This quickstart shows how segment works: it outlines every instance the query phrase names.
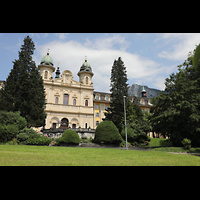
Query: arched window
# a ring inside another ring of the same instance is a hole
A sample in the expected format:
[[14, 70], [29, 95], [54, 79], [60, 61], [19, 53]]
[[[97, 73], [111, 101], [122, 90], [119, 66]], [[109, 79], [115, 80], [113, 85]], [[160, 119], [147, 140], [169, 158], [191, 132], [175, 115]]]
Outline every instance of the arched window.
[[88, 106], [88, 100], [85, 100], [85, 106]]
[[86, 84], [88, 84], [88, 77], [86, 77]]
[[76, 105], [76, 99], [73, 99], [73, 105]]
[[59, 98], [57, 96], [55, 99], [55, 104], [58, 104]]
[[44, 78], [45, 79], [49, 78], [48, 77], [48, 71], [45, 71]]
[[69, 101], [69, 95], [68, 94], [64, 94], [63, 100], [63, 104], [66, 105], [68, 105]]
[[99, 100], [99, 96], [97, 94], [96, 96], [96, 100]]

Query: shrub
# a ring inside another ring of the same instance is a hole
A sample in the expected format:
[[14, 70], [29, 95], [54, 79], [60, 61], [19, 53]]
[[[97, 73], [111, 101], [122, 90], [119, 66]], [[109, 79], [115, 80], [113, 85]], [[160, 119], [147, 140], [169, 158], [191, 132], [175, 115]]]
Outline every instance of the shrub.
[[74, 131], [70, 129], [66, 130], [60, 138], [55, 141], [58, 143], [60, 144], [58, 145], [63, 144], [79, 144], [80, 140], [78, 133], [77, 133]]
[[102, 121], [97, 127], [95, 131], [95, 134], [94, 143], [102, 143], [102, 142], [106, 144], [120, 144], [122, 140], [122, 139], [121, 135], [120, 135], [118, 130], [114, 123], [108, 120], [104, 121]]
[[33, 138], [31, 138], [27, 139], [26, 142], [28, 145], [49, 145], [52, 141], [52, 139], [47, 137], [41, 136]]
[[24, 142], [25, 141], [29, 138], [38, 138], [42, 135], [39, 134], [34, 130], [30, 128], [25, 128], [22, 130], [20, 130], [18, 136], [17, 134], [17, 138], [20, 142]]
[[0, 142], [6, 142], [11, 140], [16, 137], [20, 130], [26, 127], [27, 123], [25, 118], [20, 116], [20, 112], [14, 112], [0, 111]]
[[16, 137], [16, 136], [18, 133], [18, 127], [16, 125], [12, 124], [7, 124], [9, 125], [0, 125], [0, 142], [6, 142], [11, 140]]
[[184, 148], [184, 149], [189, 150], [191, 147], [191, 140], [186, 138], [184, 138], [181, 143], [183, 144]]
[[19, 141], [15, 138], [10, 141], [5, 144], [7, 145], [18, 145], [18, 143]]

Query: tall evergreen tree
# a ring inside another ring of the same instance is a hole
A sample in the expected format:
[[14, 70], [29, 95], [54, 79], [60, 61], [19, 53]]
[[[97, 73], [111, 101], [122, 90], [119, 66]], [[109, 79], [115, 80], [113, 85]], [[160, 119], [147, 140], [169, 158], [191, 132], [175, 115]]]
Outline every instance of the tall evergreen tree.
[[46, 115], [44, 111], [45, 105], [45, 95], [43, 81], [38, 70], [35, 63], [32, 59], [33, 54], [35, 49], [35, 46], [31, 38], [28, 36], [24, 38], [24, 43], [20, 49], [19, 54], [19, 59], [14, 61], [13, 69], [12, 69], [1, 90], [0, 103], [0, 110], [13, 111], [20, 111], [21, 116], [25, 117], [28, 123], [28, 127], [39, 127], [45, 125], [45, 121]]
[[124, 63], [121, 58], [120, 56], [118, 59], [119, 60], [115, 60], [112, 67], [111, 74], [111, 80], [110, 78], [111, 83], [110, 85], [111, 89], [110, 90], [111, 94], [111, 98], [110, 107], [106, 110], [109, 112], [105, 113], [106, 118], [104, 119], [107, 119], [113, 122], [117, 127], [120, 133], [122, 129], [121, 121], [124, 114], [124, 101], [123, 96], [127, 96], [128, 98], [128, 87], [127, 80], [128, 82], [126, 71], [126, 66], [125, 68]]

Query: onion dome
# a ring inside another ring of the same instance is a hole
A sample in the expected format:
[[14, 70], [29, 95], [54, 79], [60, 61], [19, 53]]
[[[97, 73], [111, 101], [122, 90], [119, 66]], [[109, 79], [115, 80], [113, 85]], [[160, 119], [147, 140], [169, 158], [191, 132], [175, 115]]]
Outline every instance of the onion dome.
[[90, 65], [87, 61], [87, 58], [85, 58], [85, 61], [82, 65], [79, 72], [85, 71], [88, 72], [92, 72], [92, 69]]
[[49, 52], [47, 52], [47, 55], [43, 57], [40, 64], [43, 65], [48, 65], [53, 66], [53, 59], [49, 56]]

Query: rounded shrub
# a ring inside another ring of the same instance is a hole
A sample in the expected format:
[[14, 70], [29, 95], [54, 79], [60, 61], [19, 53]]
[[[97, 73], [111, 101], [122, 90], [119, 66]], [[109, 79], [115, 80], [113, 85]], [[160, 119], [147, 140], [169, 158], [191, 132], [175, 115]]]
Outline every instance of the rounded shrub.
[[74, 131], [70, 129], [69, 129], [65, 131], [61, 137], [60, 139], [59, 137], [59, 144], [70, 144], [74, 145], [75, 143], [75, 145], [80, 143], [80, 139], [78, 133], [77, 133]]
[[120, 144], [122, 140], [122, 138], [117, 128], [113, 122], [108, 120], [104, 121], [102, 121], [97, 127], [95, 131], [95, 134], [94, 143], [98, 143], [113, 144]]

